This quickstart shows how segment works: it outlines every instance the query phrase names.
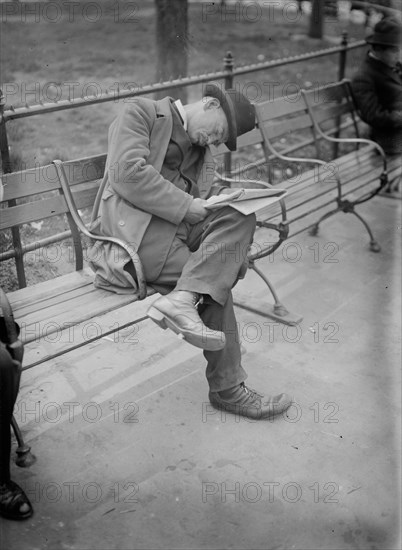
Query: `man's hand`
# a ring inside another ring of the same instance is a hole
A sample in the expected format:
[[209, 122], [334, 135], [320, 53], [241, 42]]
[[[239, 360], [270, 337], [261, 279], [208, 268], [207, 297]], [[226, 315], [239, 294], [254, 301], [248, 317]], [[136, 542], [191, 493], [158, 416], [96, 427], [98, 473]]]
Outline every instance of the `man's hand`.
[[197, 223], [203, 220], [208, 214], [208, 210], [203, 205], [208, 204], [207, 201], [199, 198], [195, 198], [190, 205], [185, 216], [184, 217], [184, 221], [193, 224]]

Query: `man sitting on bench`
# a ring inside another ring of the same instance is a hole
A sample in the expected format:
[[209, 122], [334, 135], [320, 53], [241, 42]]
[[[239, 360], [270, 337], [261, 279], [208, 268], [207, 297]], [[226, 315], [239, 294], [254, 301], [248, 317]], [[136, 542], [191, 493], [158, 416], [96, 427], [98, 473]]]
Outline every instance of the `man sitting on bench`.
[[388, 155], [400, 155], [402, 151], [402, 68], [400, 63], [401, 47], [401, 23], [397, 20], [387, 16], [375, 25], [374, 32], [367, 37], [366, 41], [371, 47], [362, 65], [352, 79], [352, 88], [361, 117], [371, 128], [370, 138], [378, 142]]
[[[293, 402], [288, 395], [264, 396], [243, 384], [247, 376], [241, 364], [241, 349], [234, 311], [231, 290], [244, 270], [248, 250], [253, 238], [256, 220], [254, 215], [244, 216], [228, 206], [212, 211], [205, 209], [207, 196], [225, 192], [225, 188], [212, 185], [214, 176], [214, 164], [209, 146], [225, 143], [229, 150], [235, 150], [237, 137], [255, 128], [255, 109], [243, 94], [234, 90], [223, 90], [217, 85], [207, 83], [201, 100], [185, 105], [168, 97], [157, 102], [144, 97], [131, 100], [110, 127], [106, 175], [107, 181], [97, 222], [99, 232], [103, 235], [120, 238], [137, 249], [144, 269], [146, 281], [163, 295], [148, 309], [148, 316], [164, 329], [169, 328], [189, 343], [202, 349], [207, 362], [206, 376], [210, 387], [209, 398], [214, 407], [256, 419], [272, 417], [285, 411]], [[121, 286], [136, 287], [135, 270], [132, 261], [116, 262], [111, 258], [107, 262], [113, 280]]]

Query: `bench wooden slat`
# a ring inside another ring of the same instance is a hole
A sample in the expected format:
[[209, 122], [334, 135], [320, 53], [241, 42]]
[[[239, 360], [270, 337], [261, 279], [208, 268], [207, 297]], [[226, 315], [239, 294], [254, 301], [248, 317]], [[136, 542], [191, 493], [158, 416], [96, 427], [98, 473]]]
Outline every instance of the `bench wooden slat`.
[[332, 83], [314, 88], [303, 90], [304, 94], [308, 96], [313, 96], [313, 102], [316, 104], [326, 104], [332, 102], [340, 102], [345, 101], [345, 97], [350, 98], [348, 92], [345, 96], [345, 91], [346, 81], [341, 81], [343, 82]]
[[61, 196], [57, 196], [32, 203], [28, 203], [5, 209], [2, 212], [0, 223], [0, 230], [2, 230], [39, 220], [62, 214], [68, 211], [64, 198]]
[[[327, 164], [327, 169], [321, 167], [313, 169], [313, 171], [307, 170], [300, 175], [297, 181], [287, 180], [283, 180], [277, 185], [281, 187], [285, 186], [285, 188], [290, 190], [299, 185], [303, 184], [311, 178], [310, 172], [313, 173], [315, 169], [316, 174], [321, 174], [324, 176], [329, 177], [330, 173], [329, 169], [338, 167], [342, 172], [339, 173], [341, 177], [346, 176], [346, 180], [354, 176], [354, 173], [359, 171], [364, 166], [366, 162], [369, 162], [371, 168], [381, 170], [382, 168], [382, 162], [380, 157], [371, 157], [372, 149], [367, 146], [358, 156], [355, 150], [342, 157], [342, 161], [337, 160], [329, 161]], [[378, 176], [373, 177], [373, 179]]]
[[271, 122], [277, 118], [285, 116], [291, 116], [299, 113], [306, 112], [306, 108], [302, 101], [300, 101], [300, 96], [291, 97], [285, 98], [278, 98], [271, 101], [270, 100], [257, 104], [256, 107], [258, 111], [258, 120], [264, 122]]
[[[67, 311], [62, 311], [56, 307], [50, 308], [36, 313], [34, 312], [20, 320], [16, 318], [21, 327], [22, 340], [27, 343], [36, 340], [45, 335], [50, 341], [55, 339], [50, 337], [51, 334], [58, 334], [65, 330], [80, 323], [92, 323], [96, 317], [114, 310], [122, 306], [136, 301], [132, 295], [114, 295], [110, 292], [103, 304], [99, 303], [88, 302], [82, 298], [71, 301], [71, 308]], [[96, 294], [92, 295], [95, 299]]]
[[92, 287], [86, 294], [78, 296], [66, 302], [63, 294], [60, 304], [57, 304], [57, 299], [49, 306], [45, 308], [37, 310], [32, 310], [29, 314], [19, 317], [15, 315], [15, 320], [21, 324], [21, 334], [24, 342], [28, 342], [33, 341], [41, 336], [61, 333], [63, 329], [68, 330], [68, 326], [73, 326], [80, 323], [88, 322], [93, 322], [95, 317], [107, 313], [127, 304], [137, 301], [137, 296], [133, 294], [117, 294]]
[[291, 134], [297, 131], [307, 129], [312, 129], [312, 123], [310, 118], [307, 114], [300, 117], [293, 119], [288, 119], [279, 123], [273, 123], [265, 126], [263, 132], [264, 136], [271, 140], [287, 134]]
[[1, 175], [4, 188], [4, 194], [3, 201], [8, 201], [14, 199], [18, 199], [34, 195], [57, 190], [61, 187], [53, 164], [25, 171], [6, 174]]
[[337, 164], [336, 165], [339, 169], [339, 173], [341, 180], [343, 177], [344, 186], [357, 177], [365, 176], [367, 187], [375, 187], [379, 185], [379, 181], [382, 170], [382, 164], [380, 160], [377, 161], [369, 157], [365, 159], [360, 159], [360, 162], [356, 161], [355, 165]]
[[[151, 296], [145, 300], [129, 303], [125, 305], [121, 305], [116, 309], [93, 318], [89, 321], [97, 324], [91, 327], [87, 321], [83, 321], [58, 333], [53, 333], [54, 339], [50, 345], [45, 339], [30, 342], [25, 344], [25, 349], [23, 370], [56, 358], [74, 349], [80, 348], [105, 337], [115, 342], [122, 341], [136, 343], [141, 339], [141, 331], [134, 327], [145, 320], [150, 301], [155, 299]], [[130, 319], [129, 323], [120, 321], [122, 319]], [[126, 331], [129, 326], [133, 326], [132, 330]]]
[[[14, 199], [19, 199], [60, 189], [61, 187], [54, 164], [48, 165], [17, 172], [2, 175], [2, 181], [4, 188], [4, 194], [3, 201], [8, 201]], [[83, 183], [96, 181], [102, 178], [104, 172], [106, 160], [106, 154], [66, 162], [65, 167], [69, 178], [70, 184], [73, 187]]]
[[242, 148], [255, 145], [260, 144], [262, 143], [263, 139], [261, 132], [257, 127], [249, 132], [238, 137], [237, 139], [238, 149], [242, 149]]
[[[318, 175], [321, 175], [322, 180], [324, 181], [330, 177], [331, 172], [322, 167], [306, 170], [300, 174], [297, 178], [295, 177], [277, 183], [278, 187], [286, 189], [292, 193], [286, 197], [286, 203], [289, 208], [290, 198], [299, 186], [303, 189], [312, 179]], [[359, 171], [364, 164], [365, 158], [368, 162], [370, 158], [370, 151], [361, 152], [363, 153], [359, 158], [359, 166], [357, 166], [356, 155], [355, 151], [352, 152], [344, 156], [342, 164], [340, 165], [345, 171], [349, 177], [353, 177], [355, 171]], [[329, 169], [332, 166], [337, 167], [336, 161], [331, 161], [328, 165]], [[380, 168], [380, 164], [377, 165], [371, 164], [371, 168]]]
[[42, 300], [32, 301], [21, 306], [18, 311], [18, 315], [25, 317], [33, 313], [38, 314], [41, 310], [46, 310], [55, 305], [60, 308], [64, 304], [68, 310], [71, 302], [80, 298], [81, 297], [89, 295], [94, 290], [93, 283], [93, 275], [89, 284], [74, 287], [67, 290], [63, 288], [62, 290], [43, 296]]
[[[272, 159], [267, 159], [265, 155], [260, 158], [249, 162], [242, 166], [232, 169], [231, 176], [233, 178], [239, 177], [240, 180], [246, 172], [263, 165], [268, 166]], [[299, 149], [302, 149], [308, 146], [314, 146], [314, 137], [312, 133], [310, 137], [301, 139], [300, 141], [291, 145], [287, 145], [281, 152], [282, 154], [291, 155]], [[349, 119], [341, 122], [340, 129], [345, 130], [353, 125], [353, 121]], [[328, 132], [330, 136], [336, 133], [336, 129], [330, 128]], [[217, 154], [222, 154], [223, 152], [227, 152], [225, 147], [225, 151], [219, 152], [219, 149]], [[262, 145], [263, 139], [261, 135], [260, 145]], [[261, 152], [263, 155], [263, 150], [261, 147]]]
[[[344, 197], [351, 190], [357, 190], [361, 188], [361, 182], [363, 182], [364, 186], [368, 187], [368, 183], [372, 182], [372, 188], [377, 187], [379, 182], [381, 164], [375, 165], [375, 163], [370, 161], [371, 160], [368, 156], [365, 162], [355, 163], [354, 167], [350, 164], [346, 166], [339, 162], [334, 161], [334, 164], [339, 167], [339, 172], [342, 182], [342, 193]], [[349, 175], [348, 179], [342, 179], [343, 175]], [[335, 182], [332, 182], [332, 186], [336, 191], [336, 186]], [[289, 206], [289, 211], [291, 208], [291, 203]], [[330, 189], [331, 185], [327, 188]], [[312, 200], [315, 197], [311, 197]]]
[[[33, 184], [27, 181], [23, 182], [23, 181], [16, 182], [12, 185], [6, 185], [3, 202], [15, 199], [20, 199], [33, 197], [33, 203], [36, 200], [44, 200], [44, 197], [40, 197], [38, 196], [48, 192], [60, 190], [60, 186], [48, 181], [43, 180]], [[94, 179], [89, 181], [98, 187], [99, 184], [99, 179]], [[77, 182], [74, 186], [76, 186], [85, 182]]]
[[[59, 195], [45, 199], [38, 200], [7, 208], [1, 210], [0, 230], [2, 230], [28, 223], [64, 214], [69, 211], [64, 196]], [[75, 197], [77, 208], [82, 209], [92, 206], [97, 192], [97, 187], [93, 187], [85, 190], [76, 192]]]
[[[257, 145], [261, 145], [263, 141], [263, 137], [259, 128], [254, 128], [254, 129], [242, 135], [237, 138], [237, 150], [241, 150], [247, 147], [251, 147]], [[223, 144], [217, 147], [212, 146], [211, 149], [214, 159], [223, 155], [229, 151], [226, 146]]]
[[[266, 139], [273, 140], [282, 136], [303, 130], [313, 130], [313, 124], [309, 114], [301, 112], [305, 110], [299, 105], [298, 110], [299, 112], [297, 117], [287, 117], [286, 119], [278, 121], [277, 119], [284, 116], [282, 111], [277, 112], [273, 111], [266, 121], [262, 120], [264, 115], [260, 116], [263, 123], [261, 130]], [[334, 118], [343, 116], [350, 113], [351, 107], [349, 103], [327, 107], [316, 114], [317, 122], [322, 123]], [[258, 106], [259, 116], [268, 109], [264, 106]], [[296, 106], [292, 112], [297, 113]]]
[[1, 175], [4, 188], [4, 201], [25, 196], [34, 194], [61, 188], [54, 164], [49, 164], [51, 165], [40, 166], [22, 171], [15, 172]]
[[60, 293], [67, 292], [76, 288], [84, 287], [92, 284], [94, 276], [93, 271], [87, 267], [82, 270], [59, 276], [55, 278], [30, 287], [23, 288], [12, 292], [9, 296], [10, 303], [14, 312], [18, 312], [23, 307], [32, 303], [37, 303], [43, 300], [46, 300], [48, 296], [54, 293]]
[[75, 160], [67, 161], [63, 163], [70, 186], [74, 186], [83, 183], [101, 179], [104, 173], [107, 155], [105, 154]]
[[327, 106], [316, 113], [316, 119], [318, 123], [324, 122], [329, 119], [334, 119], [334, 118], [343, 116], [351, 113], [353, 109], [351, 102], [346, 103], [338, 104], [330, 106]]
[[[87, 301], [104, 301], [110, 298], [115, 293], [101, 289], [97, 289], [93, 284], [93, 274], [87, 284], [81, 284], [78, 280], [78, 285], [68, 289], [62, 288], [58, 291], [51, 294], [43, 295], [42, 299], [30, 302], [26, 304], [21, 304], [17, 310], [18, 316], [26, 318], [31, 314], [35, 314], [38, 319], [47, 316], [48, 312], [52, 313], [54, 309], [58, 310], [63, 308], [66, 312], [76, 307], [76, 303], [80, 305], [80, 300]], [[133, 289], [133, 293], [127, 292], [128, 301], [136, 301], [138, 298]], [[148, 294], [152, 290], [148, 288]], [[104, 303], [100, 305], [104, 308]]]

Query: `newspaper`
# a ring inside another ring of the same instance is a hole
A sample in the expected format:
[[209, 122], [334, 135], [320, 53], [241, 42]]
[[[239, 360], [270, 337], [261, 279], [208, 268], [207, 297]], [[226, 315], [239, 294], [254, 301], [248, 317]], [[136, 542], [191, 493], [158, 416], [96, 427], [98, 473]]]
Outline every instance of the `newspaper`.
[[207, 199], [208, 204], [204, 207], [209, 210], [215, 210], [223, 207], [230, 206], [244, 215], [248, 215], [253, 213], [257, 214], [279, 201], [287, 194], [287, 190], [275, 188], [268, 188], [264, 189], [239, 189], [230, 194], [216, 195]]

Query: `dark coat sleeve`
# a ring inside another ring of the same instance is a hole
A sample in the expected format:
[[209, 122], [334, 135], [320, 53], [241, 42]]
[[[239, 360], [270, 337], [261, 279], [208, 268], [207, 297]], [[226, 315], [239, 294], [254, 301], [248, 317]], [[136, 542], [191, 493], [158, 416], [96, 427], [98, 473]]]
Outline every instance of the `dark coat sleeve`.
[[390, 109], [385, 104], [381, 102], [378, 88], [380, 84], [375, 76], [372, 72], [361, 71], [352, 79], [352, 86], [353, 92], [362, 120], [374, 128], [402, 128], [402, 112]]
[[112, 188], [118, 195], [137, 208], [177, 225], [182, 221], [193, 199], [191, 196], [164, 178], [156, 168], [147, 162], [150, 152], [150, 140], [153, 124], [157, 121], [155, 109], [153, 102], [140, 99], [134, 103], [127, 104], [116, 120], [109, 134], [108, 163], [109, 167], [108, 174], [110, 184]]

